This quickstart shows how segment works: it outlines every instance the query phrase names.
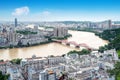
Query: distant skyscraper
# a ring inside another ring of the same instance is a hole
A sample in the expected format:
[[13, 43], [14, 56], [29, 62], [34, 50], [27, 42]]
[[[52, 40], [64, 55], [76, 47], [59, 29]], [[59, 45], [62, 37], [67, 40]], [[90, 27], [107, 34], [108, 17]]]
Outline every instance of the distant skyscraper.
[[109, 29], [113, 28], [112, 27], [112, 21], [110, 20], [108, 20]]
[[15, 18], [15, 27], [17, 27], [17, 18]]

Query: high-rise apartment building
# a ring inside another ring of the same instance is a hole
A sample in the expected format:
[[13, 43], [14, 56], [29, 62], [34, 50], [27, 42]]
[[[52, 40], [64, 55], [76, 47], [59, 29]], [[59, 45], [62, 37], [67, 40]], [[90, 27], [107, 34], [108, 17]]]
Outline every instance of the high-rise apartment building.
[[67, 35], [68, 33], [68, 29], [65, 27], [56, 27], [58, 28], [54, 28], [54, 37], [63, 37]]
[[10, 31], [8, 35], [8, 38], [10, 45], [17, 45], [18, 41], [18, 34], [14, 31]]
[[103, 30], [104, 29], [111, 29], [112, 27], [112, 21], [111, 20], [107, 20], [103, 22], [101, 22]]

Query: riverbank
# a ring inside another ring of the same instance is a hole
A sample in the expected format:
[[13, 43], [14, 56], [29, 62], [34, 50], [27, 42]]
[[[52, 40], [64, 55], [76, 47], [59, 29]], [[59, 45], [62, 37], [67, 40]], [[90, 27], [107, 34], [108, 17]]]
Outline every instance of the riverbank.
[[69, 34], [63, 37], [52, 37], [51, 39], [63, 40], [70, 38], [68, 37], [73, 37], [71, 36], [73, 35]]
[[69, 30], [80, 31], [91, 32], [97, 34], [101, 33], [103, 31], [101, 30], [89, 28], [82, 28], [84, 29], [80, 28], [69, 28]]
[[44, 42], [42, 42], [35, 44], [29, 45], [31, 44], [23, 45], [18, 46], [20, 45], [12, 46], [13, 45], [2, 47], [0, 45], [0, 49], [6, 49], [19, 48], [29, 47], [41, 45], [50, 43], [55, 42], [51, 39], [55, 39], [62, 40], [66, 39], [73, 36], [70, 34], [69, 34], [63, 37], [51, 37], [53, 38], [48, 37], [48, 41]]
[[54, 41], [50, 40], [48, 41], [39, 43], [30, 45], [26, 45], [16, 46], [12, 46], [0, 47], [0, 49], [6, 49], [19, 48], [29, 47], [36, 46], [46, 44], [53, 42]]

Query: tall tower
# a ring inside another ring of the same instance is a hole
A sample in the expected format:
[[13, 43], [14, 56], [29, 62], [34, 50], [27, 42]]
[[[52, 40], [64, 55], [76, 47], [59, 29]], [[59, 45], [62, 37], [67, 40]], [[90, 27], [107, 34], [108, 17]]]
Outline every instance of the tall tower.
[[109, 29], [113, 28], [112, 27], [112, 21], [110, 20], [108, 20]]
[[17, 18], [15, 18], [15, 27], [17, 27]]

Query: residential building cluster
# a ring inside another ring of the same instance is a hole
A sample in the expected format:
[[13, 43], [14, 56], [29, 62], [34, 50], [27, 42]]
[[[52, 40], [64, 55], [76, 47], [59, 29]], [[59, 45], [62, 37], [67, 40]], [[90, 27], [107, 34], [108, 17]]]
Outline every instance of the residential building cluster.
[[111, 80], [109, 79], [114, 80], [114, 78], [110, 78], [108, 72], [107, 74], [107, 70], [115, 68], [114, 67], [114, 65], [117, 60], [118, 62], [118, 56], [115, 50], [113, 49], [111, 50], [104, 51], [104, 53], [97, 52], [93, 52], [89, 55], [83, 55], [79, 56], [76, 54], [72, 54], [68, 56], [70, 57], [67, 57], [68, 59], [66, 63], [69, 65], [67, 69], [69, 71], [67, 72], [71, 74], [67, 75], [69, 76], [75, 80]]
[[1, 62], [0, 63], [0, 70], [1, 70], [3, 74], [10, 74], [9, 80], [71, 80], [69, 79], [78, 80], [115, 80], [114, 75], [113, 77], [109, 77], [109, 73], [107, 73], [108, 68], [109, 69], [113, 69], [114, 68], [114, 64], [119, 60], [115, 49], [111, 49], [111, 50], [104, 51], [104, 53], [99, 53], [101, 52], [95, 51], [92, 52], [88, 55], [79, 55], [75, 53], [75, 54], [66, 55], [62, 57], [63, 56], [57, 56], [41, 57], [37, 57], [34, 55], [30, 58], [22, 59], [20, 65], [11, 64], [9, 61]]
[[0, 43], [1, 47], [16, 46], [19, 44], [20, 45], [28, 45], [28, 44], [30, 45], [39, 44], [43, 42], [48, 42], [48, 38], [46, 38], [46, 36], [51, 37], [63, 37], [67, 35], [68, 35], [68, 29], [66, 27], [62, 27], [60, 26], [56, 28], [54, 28], [50, 31], [45, 29], [43, 30], [39, 29], [39, 25], [32, 25], [33, 28], [29, 27], [26, 26], [29, 26], [29, 22], [28, 25], [26, 22], [23, 26], [23, 24], [18, 25], [20, 24], [17, 22], [17, 18], [15, 18], [15, 22], [14, 25], [9, 23], [10, 24], [5, 23], [7, 24], [1, 24], [0, 27]]
[[[85, 28], [91, 28], [101, 30], [109, 29], [120, 28], [120, 24], [112, 21], [110, 20], [103, 21], [99, 22], [81, 21], [82, 22], [69, 21], [53, 22], [41, 22], [37, 23], [39, 22], [34, 23], [28, 22], [18, 22], [17, 18], [15, 18], [15, 22], [13, 24], [12, 22], [0, 23], [0, 44], [2, 47], [11, 46], [11, 45], [16, 46], [19, 42], [22, 43], [24, 44], [22, 45], [32, 44], [30, 45], [37, 44], [43, 42], [44, 42], [48, 41], [46, 37], [46, 36], [51, 37], [63, 37], [67, 35], [68, 35], [68, 28], [75, 28], [79, 29], [80, 27], [80, 29]], [[18, 31], [24, 31], [37, 32], [37, 34], [31, 34], [25, 35], [15, 32]], [[43, 28], [48, 27], [52, 27], [52, 28], [40, 29], [41, 25], [42, 27]], [[34, 28], [27, 27], [31, 25], [31, 24], [33, 24], [32, 27]]]
[[108, 29], [120, 28], [120, 23], [117, 23], [111, 20], [106, 20], [104, 21], [95, 22], [87, 21], [66, 21], [52, 22], [42, 22], [38, 25], [45, 26], [54, 26], [52, 27], [60, 26], [67, 27], [72, 28], [70, 27], [75, 28], [88, 28], [99, 29], [103, 30]]

